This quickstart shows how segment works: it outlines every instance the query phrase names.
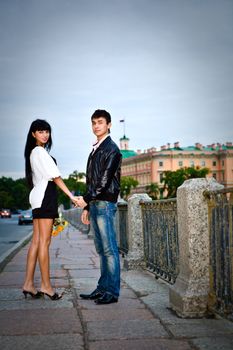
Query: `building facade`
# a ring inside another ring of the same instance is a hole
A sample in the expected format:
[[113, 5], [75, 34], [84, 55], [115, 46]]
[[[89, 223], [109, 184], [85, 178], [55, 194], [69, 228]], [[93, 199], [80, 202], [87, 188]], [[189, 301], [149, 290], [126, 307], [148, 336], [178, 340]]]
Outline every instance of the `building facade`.
[[226, 142], [226, 144], [213, 144], [206, 146], [197, 143], [193, 146], [185, 147], [180, 146], [179, 142], [174, 143], [174, 145], [169, 144], [162, 146], [158, 150], [154, 147], [150, 148], [143, 152], [139, 151], [135, 152], [129, 149], [128, 145], [129, 139], [124, 136], [120, 141], [120, 146], [123, 157], [122, 168], [122, 176], [130, 176], [137, 180], [139, 183], [135, 192], [145, 191], [147, 186], [153, 183], [157, 183], [162, 187], [161, 179], [165, 170], [175, 171], [180, 168], [187, 167], [195, 167], [197, 166], [201, 168], [205, 167], [211, 170], [207, 177], [213, 177], [220, 183], [227, 187], [233, 187], [233, 147], [232, 142]]

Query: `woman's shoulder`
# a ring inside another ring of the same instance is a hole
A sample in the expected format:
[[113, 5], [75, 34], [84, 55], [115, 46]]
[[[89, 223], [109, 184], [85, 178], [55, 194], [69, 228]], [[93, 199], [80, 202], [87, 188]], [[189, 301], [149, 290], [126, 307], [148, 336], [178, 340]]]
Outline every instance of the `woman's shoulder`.
[[47, 156], [48, 154], [48, 153], [45, 149], [45, 148], [41, 146], [37, 146], [32, 150], [31, 155], [33, 157], [40, 157]]

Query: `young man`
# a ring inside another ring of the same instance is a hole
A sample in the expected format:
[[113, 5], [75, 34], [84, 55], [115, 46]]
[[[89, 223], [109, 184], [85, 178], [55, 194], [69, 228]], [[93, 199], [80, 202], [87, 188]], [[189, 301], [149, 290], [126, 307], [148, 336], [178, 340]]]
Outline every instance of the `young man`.
[[80, 298], [95, 300], [95, 304], [110, 304], [118, 301], [120, 286], [120, 266], [118, 248], [116, 240], [115, 223], [116, 204], [120, 190], [120, 182], [121, 160], [122, 156], [118, 147], [112, 140], [110, 136], [111, 118], [110, 114], [104, 110], [96, 110], [91, 118], [93, 132], [96, 136], [97, 140], [88, 159], [86, 175], [87, 193], [82, 197], [78, 197], [78, 205], [83, 208], [82, 221], [85, 225], [89, 223], [89, 216], [94, 233], [94, 239], [96, 250], [100, 258], [100, 263], [101, 275], [98, 281], [97, 287], [91, 294], [80, 294]]

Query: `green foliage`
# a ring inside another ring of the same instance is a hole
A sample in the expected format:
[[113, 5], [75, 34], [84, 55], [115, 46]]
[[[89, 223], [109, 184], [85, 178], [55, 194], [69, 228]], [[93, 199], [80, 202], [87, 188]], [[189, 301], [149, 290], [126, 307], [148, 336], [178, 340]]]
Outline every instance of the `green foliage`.
[[134, 188], [139, 184], [138, 181], [131, 177], [130, 177], [124, 176], [126, 177], [121, 177], [120, 190], [120, 194], [123, 199], [127, 199], [127, 198], [130, 193], [132, 188]]
[[146, 190], [149, 196], [154, 200], [156, 200], [160, 198], [160, 189], [158, 183], [152, 183], [146, 187]]
[[193, 178], [202, 178], [206, 176], [209, 172], [209, 168], [201, 168], [197, 166], [198, 167], [187, 167], [181, 168], [175, 171], [165, 171], [163, 174], [162, 182], [164, 183], [163, 190], [167, 192], [166, 198], [172, 198], [176, 197], [177, 188], [182, 185], [185, 180]]
[[28, 209], [29, 207], [29, 203], [28, 199], [29, 195], [29, 190], [25, 179], [21, 179], [13, 180], [12, 178], [2, 177], [0, 179], [0, 208], [8, 208], [12, 210], [17, 209]]

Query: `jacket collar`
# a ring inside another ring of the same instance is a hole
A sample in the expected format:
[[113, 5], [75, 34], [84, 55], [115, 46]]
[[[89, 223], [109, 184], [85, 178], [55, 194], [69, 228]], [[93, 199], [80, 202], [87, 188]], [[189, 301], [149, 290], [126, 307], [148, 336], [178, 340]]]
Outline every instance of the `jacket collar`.
[[111, 142], [111, 137], [109, 136], [107, 136], [100, 144], [97, 148], [93, 154], [93, 155], [95, 154], [100, 150], [106, 147], [107, 144]]

